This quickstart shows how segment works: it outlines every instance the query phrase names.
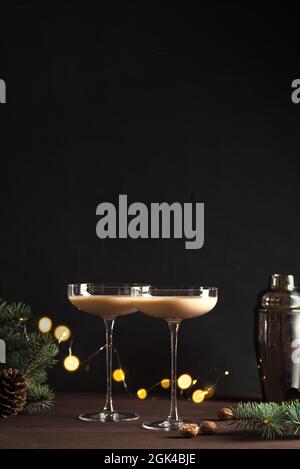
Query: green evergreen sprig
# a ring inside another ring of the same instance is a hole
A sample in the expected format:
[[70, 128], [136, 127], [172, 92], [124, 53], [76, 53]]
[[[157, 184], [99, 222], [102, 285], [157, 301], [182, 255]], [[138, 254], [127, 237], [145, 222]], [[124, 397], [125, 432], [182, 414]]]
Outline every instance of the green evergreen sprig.
[[25, 320], [26, 321], [31, 317], [31, 308], [23, 303], [14, 303], [10, 304], [0, 298], [0, 337], [18, 332], [23, 329]]
[[25, 412], [34, 413], [48, 408], [52, 405], [54, 397], [54, 391], [46, 384], [47, 378], [47, 369], [53, 366], [56, 362], [55, 358], [58, 352], [58, 348], [51, 335], [38, 332], [27, 332], [28, 323], [31, 317], [31, 311], [30, 307], [21, 303], [14, 303], [10, 304], [3, 300], [0, 300], [0, 339], [5, 340], [6, 350], [6, 363], [0, 363], [0, 371], [5, 368], [15, 368], [21, 371], [27, 382], [28, 387], [27, 394], [27, 400]]
[[50, 389], [48, 385], [45, 384], [41, 385], [33, 385], [28, 389], [27, 394], [27, 402], [25, 412], [30, 414], [34, 413], [38, 413], [42, 411], [50, 408], [54, 399], [55, 395], [52, 389]]
[[236, 409], [232, 408], [233, 416], [232, 422], [236, 425], [237, 428], [260, 435], [262, 439], [267, 439], [269, 440], [285, 436], [300, 436], [300, 401], [294, 401], [290, 402], [275, 403], [275, 402], [262, 403], [253, 402], [239, 403]]

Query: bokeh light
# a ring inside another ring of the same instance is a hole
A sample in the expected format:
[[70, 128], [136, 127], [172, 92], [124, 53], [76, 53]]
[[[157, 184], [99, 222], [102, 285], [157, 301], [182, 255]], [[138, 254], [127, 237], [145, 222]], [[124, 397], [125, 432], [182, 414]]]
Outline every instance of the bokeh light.
[[142, 400], [145, 399], [146, 399], [147, 395], [147, 390], [143, 388], [142, 388], [138, 390], [137, 393], [137, 397]]
[[55, 328], [54, 334], [55, 338], [60, 342], [62, 342], [67, 341], [70, 337], [71, 333], [70, 329], [66, 326], [65, 325], [61, 325]]
[[114, 381], [119, 382], [120, 382], [124, 381], [125, 377], [125, 372], [121, 369], [115, 369], [113, 372], [113, 377]]
[[72, 372], [76, 371], [79, 367], [80, 366], [80, 362], [79, 358], [74, 355], [68, 355], [64, 360], [64, 366], [67, 371]]
[[200, 389], [193, 391], [192, 398], [193, 402], [198, 404], [204, 401], [206, 394], [206, 392]]
[[165, 378], [161, 380], [161, 384], [160, 382], [162, 388], [164, 389], [168, 389], [170, 386], [170, 380], [171, 379]]
[[178, 381], [177, 379], [178, 386], [181, 390], [185, 390], [189, 388], [191, 386], [192, 382], [192, 377], [188, 374], [181, 374], [183, 375], [179, 376]]
[[227, 375], [225, 376], [229, 375], [229, 371], [227, 370], [225, 370], [224, 375]]
[[51, 330], [52, 326], [52, 320], [48, 317], [43, 317], [39, 319], [38, 325], [38, 329], [43, 333], [47, 333]]

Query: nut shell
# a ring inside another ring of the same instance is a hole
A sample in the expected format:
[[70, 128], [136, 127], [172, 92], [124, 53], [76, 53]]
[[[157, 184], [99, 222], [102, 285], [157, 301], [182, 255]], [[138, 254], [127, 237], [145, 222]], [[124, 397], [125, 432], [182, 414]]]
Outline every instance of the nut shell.
[[183, 424], [182, 424], [179, 430], [181, 435], [186, 438], [191, 438], [197, 436], [199, 431], [199, 427], [197, 424], [193, 423], [185, 423]]
[[222, 407], [224, 408], [219, 409], [217, 414], [219, 419], [222, 420], [229, 420], [233, 419], [233, 413], [232, 409], [231, 409], [227, 407]]
[[216, 423], [212, 421], [203, 421], [200, 426], [199, 429], [199, 433], [205, 435], [210, 435], [215, 433], [218, 431], [218, 427]]

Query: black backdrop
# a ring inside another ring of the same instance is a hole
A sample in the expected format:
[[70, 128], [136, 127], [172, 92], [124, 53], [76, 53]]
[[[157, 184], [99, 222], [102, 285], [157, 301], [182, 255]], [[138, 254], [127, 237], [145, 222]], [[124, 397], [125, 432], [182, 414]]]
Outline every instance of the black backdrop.
[[[56, 324], [67, 323], [73, 331], [73, 352], [83, 360], [104, 341], [104, 328], [99, 320], [76, 311], [66, 300], [66, 283], [73, 281], [137, 282], [217, 285], [221, 291], [216, 309], [206, 316], [183, 323], [179, 343], [179, 369], [197, 376], [215, 368], [229, 369], [231, 374], [218, 385], [218, 396], [256, 397], [260, 395], [253, 341], [254, 308], [258, 291], [267, 286], [269, 273], [276, 272], [300, 274], [298, 245], [300, 232], [298, 211], [299, 189], [299, 125], [300, 107], [291, 102], [291, 81], [300, 75], [296, 13], [291, 7], [283, 8], [270, 3], [265, 7], [225, 1], [204, 3], [198, 8], [137, 6], [133, 3], [95, 8], [87, 4], [61, 3], [59, 7], [11, 1], [7, 16], [0, 19], [6, 29], [2, 34], [7, 56], [1, 63], [0, 77], [7, 79], [7, 104], [1, 106], [1, 168], [0, 295], [9, 300], [20, 300], [31, 304], [35, 315], [50, 315]], [[118, 194], [127, 193], [130, 202], [205, 202], [205, 246], [199, 250], [185, 250], [183, 240], [98, 240], [95, 233], [97, 204], [104, 201], [117, 202]], [[138, 314], [117, 321], [115, 341], [128, 376], [129, 389], [149, 386], [169, 373], [168, 331], [164, 323]], [[104, 388], [104, 356], [100, 354], [92, 363], [89, 373], [83, 369], [74, 374], [67, 373], [60, 362], [51, 374], [51, 381], [57, 390], [95, 390]], [[61, 359], [67, 354], [67, 345], [61, 347]]]

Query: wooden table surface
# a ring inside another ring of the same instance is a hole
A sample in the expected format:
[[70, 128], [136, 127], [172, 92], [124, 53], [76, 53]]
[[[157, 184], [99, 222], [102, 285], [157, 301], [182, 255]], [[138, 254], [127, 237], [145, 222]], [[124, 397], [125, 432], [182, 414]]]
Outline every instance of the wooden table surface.
[[[169, 401], [164, 399], [146, 400], [142, 401], [137, 399], [120, 396], [114, 396], [117, 409], [121, 411], [135, 411], [139, 413], [140, 420], [129, 423], [111, 423], [107, 424], [83, 422], [79, 421], [76, 417], [79, 413], [99, 410], [103, 404], [104, 396], [91, 393], [62, 393], [57, 395], [54, 408], [48, 413], [41, 415], [20, 415], [16, 417], [7, 419], [0, 419], [0, 448], [47, 449], [53, 448], [120, 449], [140, 448], [147, 449], [163, 449], [226, 448], [230, 449], [235, 448], [245, 449], [252, 448], [300, 448], [300, 440], [290, 438], [268, 442], [262, 441], [256, 436], [238, 432], [222, 423], [218, 433], [211, 436], [200, 436], [190, 439], [181, 438], [178, 434], [164, 432], [148, 431], [141, 428], [141, 423], [145, 420], [152, 420], [167, 417], [169, 406]], [[188, 421], [197, 421], [216, 418], [216, 409], [231, 403], [208, 400], [198, 406], [189, 401], [179, 400], [180, 415]]]

